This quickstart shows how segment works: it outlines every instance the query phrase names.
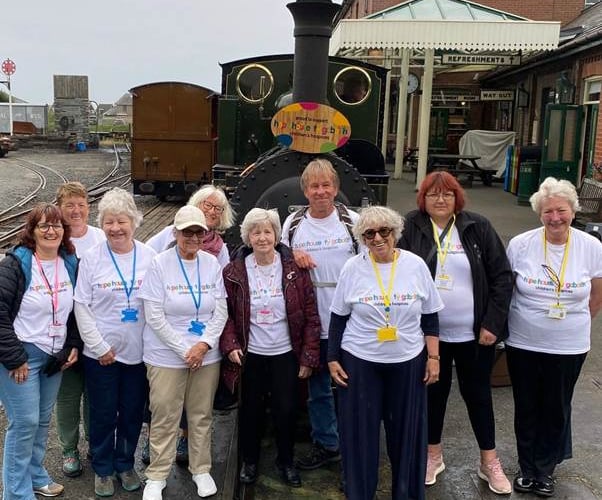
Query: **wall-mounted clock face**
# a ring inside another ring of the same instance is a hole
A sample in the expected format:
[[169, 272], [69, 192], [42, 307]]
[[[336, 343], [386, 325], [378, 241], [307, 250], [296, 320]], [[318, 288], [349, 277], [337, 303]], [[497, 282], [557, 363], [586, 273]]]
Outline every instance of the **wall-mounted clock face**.
[[408, 94], [412, 94], [413, 93], [419, 88], [419, 84], [420, 82], [419, 78], [416, 74], [412, 73], [408, 73], [408, 83], [407, 90]]

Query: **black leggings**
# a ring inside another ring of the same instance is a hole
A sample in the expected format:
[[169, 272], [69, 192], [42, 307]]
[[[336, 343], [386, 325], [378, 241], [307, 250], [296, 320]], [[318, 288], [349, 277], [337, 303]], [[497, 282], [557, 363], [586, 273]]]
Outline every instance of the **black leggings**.
[[474, 341], [454, 343], [439, 341], [440, 367], [439, 382], [428, 386], [428, 444], [439, 444], [441, 440], [447, 402], [451, 387], [452, 379], [452, 365], [455, 360], [456, 370], [460, 392], [465, 402], [473, 431], [481, 450], [490, 450], [495, 449], [495, 430], [490, 378], [495, 356], [495, 346], [483, 346]]

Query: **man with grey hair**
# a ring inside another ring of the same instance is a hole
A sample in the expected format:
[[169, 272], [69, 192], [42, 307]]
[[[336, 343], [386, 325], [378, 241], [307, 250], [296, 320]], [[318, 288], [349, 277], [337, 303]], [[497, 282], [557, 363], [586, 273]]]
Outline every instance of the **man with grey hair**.
[[313, 445], [308, 455], [299, 458], [297, 467], [307, 470], [318, 468], [328, 463], [340, 461], [338, 430], [330, 377], [326, 362], [330, 308], [336, 285], [341, 270], [346, 261], [357, 253], [357, 244], [351, 232], [352, 227], [359, 217], [357, 213], [349, 210], [342, 204], [335, 202], [339, 186], [339, 177], [329, 160], [323, 158], [317, 158], [308, 164], [301, 177], [301, 187], [309, 205], [290, 215], [284, 222], [281, 241], [292, 248], [297, 265], [310, 271], [316, 294], [321, 325], [320, 352], [320, 370], [313, 373], [309, 380], [309, 392], [308, 407]]

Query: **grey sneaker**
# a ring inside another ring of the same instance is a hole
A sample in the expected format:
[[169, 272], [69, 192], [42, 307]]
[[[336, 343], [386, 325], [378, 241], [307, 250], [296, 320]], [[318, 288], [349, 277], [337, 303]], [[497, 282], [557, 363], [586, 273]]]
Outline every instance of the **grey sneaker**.
[[95, 475], [94, 488], [96, 495], [102, 497], [108, 497], [114, 495], [114, 491], [113, 476], [101, 476]]
[[129, 492], [138, 490], [141, 486], [141, 482], [136, 472], [132, 469], [121, 473], [117, 473], [117, 477], [121, 484], [123, 489]]
[[55, 497], [60, 495], [64, 492], [64, 487], [57, 483], [53, 482], [45, 486], [33, 488], [34, 493], [46, 497]]

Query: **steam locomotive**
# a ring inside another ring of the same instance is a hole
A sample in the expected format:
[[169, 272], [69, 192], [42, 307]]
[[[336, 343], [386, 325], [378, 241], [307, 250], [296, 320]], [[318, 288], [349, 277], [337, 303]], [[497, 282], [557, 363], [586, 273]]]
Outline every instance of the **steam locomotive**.
[[[142, 85], [129, 90], [133, 97], [132, 180], [135, 194], [151, 194], [163, 198], [170, 196], [188, 197], [202, 184], [213, 182], [224, 187], [237, 214], [242, 217], [254, 206], [277, 208], [283, 220], [292, 208], [305, 203], [299, 184], [299, 177], [306, 164], [317, 155], [297, 152], [277, 144], [270, 127], [271, 120], [278, 110], [293, 102], [306, 101], [326, 103], [343, 114], [351, 124], [351, 139], [335, 153], [320, 154], [329, 158], [340, 177], [339, 201], [351, 206], [386, 202], [388, 179], [383, 158], [378, 147], [382, 140], [386, 68], [349, 59], [328, 56], [328, 37], [318, 36], [319, 47], [312, 40], [308, 46], [296, 39], [296, 54], [266, 56], [239, 60], [222, 64], [222, 94], [192, 83], [165, 82]], [[294, 13], [297, 31], [304, 15]], [[225, 236], [226, 241], [236, 240], [236, 230]], [[298, 6], [297, 2], [287, 5], [292, 12]], [[330, 30], [328, 16], [323, 16], [325, 25]]]

